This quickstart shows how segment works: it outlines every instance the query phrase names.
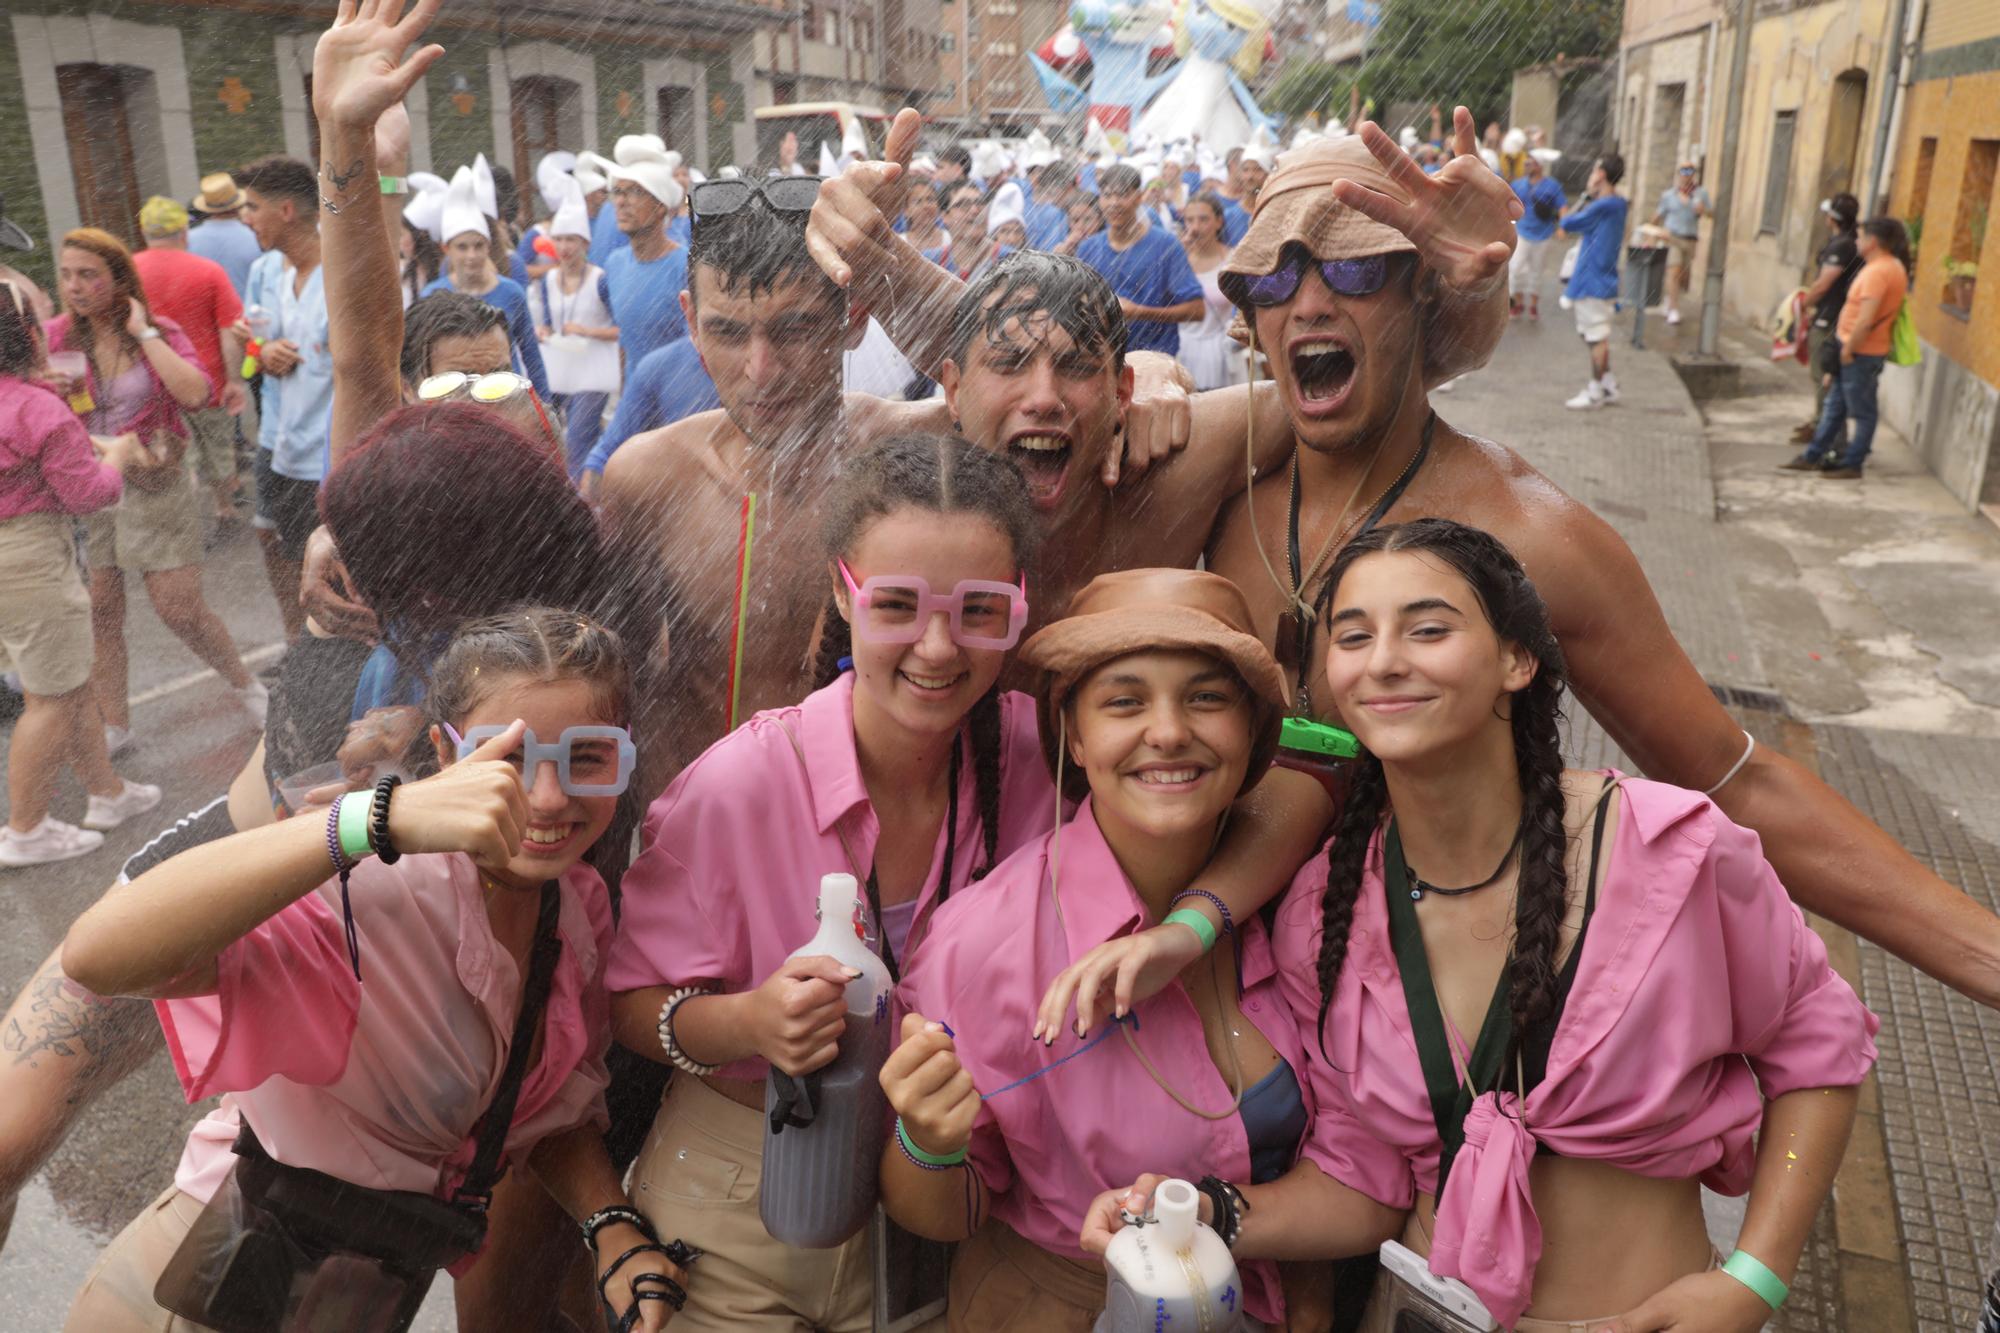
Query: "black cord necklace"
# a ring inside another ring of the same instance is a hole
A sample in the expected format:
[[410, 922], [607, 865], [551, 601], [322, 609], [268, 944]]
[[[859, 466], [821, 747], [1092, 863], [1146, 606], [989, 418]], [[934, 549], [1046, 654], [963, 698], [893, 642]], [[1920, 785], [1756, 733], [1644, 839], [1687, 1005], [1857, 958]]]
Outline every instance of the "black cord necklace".
[[[1514, 859], [1520, 847], [1525, 824], [1524, 819], [1499, 863], [1489, 875], [1477, 883], [1465, 887], [1447, 888], [1427, 882], [1405, 863], [1410, 883], [1410, 896], [1413, 901], [1420, 901], [1427, 894], [1450, 898], [1468, 895], [1490, 886], [1500, 879]], [[1387, 836], [1395, 840], [1400, 855], [1401, 850], [1400, 834], [1393, 819]]]

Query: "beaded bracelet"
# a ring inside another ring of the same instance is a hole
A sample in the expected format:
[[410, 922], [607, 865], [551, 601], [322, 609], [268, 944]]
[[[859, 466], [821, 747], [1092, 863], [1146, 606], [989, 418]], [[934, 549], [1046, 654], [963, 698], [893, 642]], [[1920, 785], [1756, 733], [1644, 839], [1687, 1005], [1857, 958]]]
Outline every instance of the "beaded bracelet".
[[391, 839], [388, 822], [390, 802], [393, 791], [401, 782], [400, 777], [392, 775], [383, 778], [375, 785], [371, 808], [370, 839], [375, 852], [384, 865], [394, 865], [402, 854], [395, 848]]
[[1205, 916], [1193, 909], [1183, 908], [1169, 913], [1160, 924], [1180, 924], [1187, 927], [1196, 934], [1204, 954], [1212, 950], [1218, 937], [1216, 926]]
[[349, 870], [356, 863], [346, 855], [340, 835], [341, 801], [337, 798], [329, 812], [326, 831], [326, 842], [329, 855], [334, 870], [339, 873]]
[[941, 1155], [932, 1153], [915, 1144], [909, 1135], [900, 1115], [897, 1120], [896, 1133], [897, 1142], [906, 1158], [922, 1170], [939, 1171], [953, 1168], [965, 1163], [968, 1150], [962, 1147], [954, 1153]]
[[710, 988], [699, 986], [685, 986], [671, 993], [663, 1003], [657, 1028], [657, 1033], [663, 1050], [671, 1064], [696, 1076], [705, 1077], [714, 1074], [720, 1066], [704, 1064], [693, 1059], [679, 1046], [673, 1030], [673, 1020], [678, 1007], [689, 999], [713, 993]]
[[1186, 898], [1197, 897], [1207, 900], [1216, 910], [1220, 918], [1223, 936], [1228, 937], [1234, 934], [1233, 916], [1227, 905], [1218, 895], [1203, 889], [1192, 887], [1180, 891], [1169, 903], [1170, 911]]
[[642, 1214], [628, 1205], [618, 1204], [598, 1209], [580, 1224], [588, 1246], [596, 1248], [598, 1234], [604, 1227], [616, 1222], [622, 1222], [632, 1226], [653, 1243], [658, 1243], [658, 1236], [651, 1222]]
[[1739, 1249], [1722, 1265], [1722, 1271], [1743, 1284], [1756, 1294], [1775, 1312], [1782, 1306], [1789, 1293], [1788, 1285], [1763, 1263], [1748, 1253]]

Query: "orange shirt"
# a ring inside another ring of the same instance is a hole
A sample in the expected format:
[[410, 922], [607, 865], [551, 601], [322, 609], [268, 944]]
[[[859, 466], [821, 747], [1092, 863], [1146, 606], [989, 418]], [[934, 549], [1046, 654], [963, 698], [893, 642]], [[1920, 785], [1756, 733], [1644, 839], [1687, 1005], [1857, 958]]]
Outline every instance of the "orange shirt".
[[[1844, 346], [1851, 346], [1855, 355], [1886, 356], [1890, 350], [1891, 327], [1907, 293], [1908, 279], [1902, 263], [1884, 251], [1868, 261], [1853, 280], [1837, 322], [1836, 334]], [[1861, 306], [1870, 297], [1880, 298], [1871, 328], [1856, 332]]]

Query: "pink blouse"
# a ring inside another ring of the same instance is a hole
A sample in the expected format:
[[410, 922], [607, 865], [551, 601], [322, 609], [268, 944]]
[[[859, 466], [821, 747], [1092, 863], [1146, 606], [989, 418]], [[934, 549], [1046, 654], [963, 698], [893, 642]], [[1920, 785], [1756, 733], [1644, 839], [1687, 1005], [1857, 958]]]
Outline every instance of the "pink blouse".
[[[164, 431], [178, 438], [186, 438], [188, 431], [183, 409], [168, 390], [148, 360], [142, 356], [140, 362], [152, 383], [153, 391], [144, 410], [122, 428], [137, 434], [142, 441], [149, 441], [156, 432]], [[188, 336], [174, 320], [156, 314], [153, 322], [171, 349], [201, 373], [211, 395], [217, 387]], [[44, 328], [50, 353], [69, 350], [67, 341], [72, 321], [70, 315], [64, 314], [49, 322]], [[106, 387], [99, 382], [93, 369], [87, 377], [93, 398], [101, 404], [109, 400]], [[80, 346], [74, 350], [90, 350]]]
[[42, 384], [0, 374], [0, 522], [29, 513], [84, 514], [118, 502], [124, 482], [116, 468], [95, 458], [86, 428], [63, 399]]
[[[1542, 1238], [1529, 1190], [1529, 1169], [1539, 1141], [1564, 1157], [1601, 1161], [1650, 1178], [1699, 1179], [1717, 1192], [1739, 1196], [1749, 1189], [1764, 1102], [1794, 1090], [1858, 1084], [1874, 1062], [1877, 1019], [1828, 965], [1825, 950], [1761, 853], [1760, 841], [1699, 794], [1648, 780], [1624, 780], [1621, 817], [1570, 997], [1555, 1029], [1545, 1078], [1522, 1104], [1513, 1093], [1485, 1093], [1474, 1102], [1436, 1219], [1429, 1268], [1468, 1283], [1502, 1324], [1510, 1327], [1528, 1309]], [[1323, 1032], [1327, 1059], [1310, 1065], [1319, 1110], [1304, 1153], [1326, 1173], [1392, 1208], [1410, 1208], [1417, 1192], [1435, 1193], [1440, 1146], [1390, 936], [1378, 833], [1367, 856], [1344, 965]], [[1285, 993], [1305, 1032], [1319, 1021], [1317, 965], [1327, 864], [1323, 853], [1303, 868], [1281, 905], [1275, 934]]]
[[[190, 1102], [228, 1093], [192, 1132], [175, 1177], [178, 1188], [206, 1202], [229, 1169], [240, 1119], [247, 1119], [271, 1157], [372, 1188], [445, 1194], [471, 1165], [474, 1129], [500, 1082], [519, 1009], [524, 975], [489, 926], [480, 874], [469, 856], [419, 853], [390, 866], [368, 859], [351, 872], [351, 896], [364, 980], [356, 981], [346, 945], [337, 878], [302, 897], [222, 951], [214, 994], [156, 1002], [177, 1075]], [[601, 977], [612, 928], [607, 889], [594, 870], [579, 863], [562, 876], [558, 930], [562, 944], [547, 1004], [541, 1054], [524, 1077], [506, 1147], [514, 1160], [545, 1137], [585, 1123], [609, 1124], [603, 1105], [609, 1024]]]
[[[1186, 1110], [1150, 1076], [1124, 1036], [1102, 1027], [1089, 1043], [1066, 1031], [1050, 1048], [1029, 1039], [1044, 989], [1060, 970], [1101, 942], [1145, 926], [1144, 908], [1099, 828], [1087, 799], [1060, 832], [1061, 912], [1055, 907], [1047, 873], [1052, 835], [1019, 850], [972, 893], [946, 903], [897, 993], [902, 1005], [952, 1029], [959, 1058], [986, 1100], [974, 1125], [969, 1159], [993, 1194], [992, 1213], [1034, 1245], [1066, 1258], [1088, 1261], [1077, 1242], [1086, 1210], [1100, 1193], [1129, 1185], [1144, 1172], [1248, 1181], [1253, 1166], [1242, 1116], [1232, 1112], [1210, 1121]], [[1178, 981], [1136, 1006], [1129, 1032], [1161, 1075], [1189, 1103], [1211, 1111], [1228, 1107], [1233, 1093], [1209, 1052], [1200, 1015]], [[1241, 926], [1241, 1009], [1298, 1075], [1308, 1116], [1315, 1108], [1299, 1032], [1278, 985], [1275, 956], [1261, 922], [1253, 917]], [[1275, 1263], [1246, 1260], [1241, 1270], [1247, 1312], [1268, 1323], [1283, 1320], [1283, 1300]]]
[[[612, 992], [706, 983], [730, 994], [755, 988], [817, 932], [816, 899], [823, 874], [852, 871], [841, 841], [843, 832], [863, 875], [872, 864], [881, 830], [862, 778], [853, 735], [853, 674], [847, 673], [793, 707], [761, 712], [707, 749], [651, 806], [644, 822], [646, 848], [624, 876], [619, 930], [606, 982]], [[998, 857], [1049, 829], [1056, 818], [1056, 795], [1041, 751], [1032, 699], [1008, 692], [1001, 697]], [[985, 861], [969, 736], [960, 770], [955, 856], [949, 888], [953, 901]], [[941, 830], [904, 953], [921, 947], [931, 908], [938, 902], [945, 838]], [[769, 1068], [760, 1057], [722, 1067], [723, 1077], [761, 1081]], [[803, 764], [785, 733], [788, 725], [804, 754]]]

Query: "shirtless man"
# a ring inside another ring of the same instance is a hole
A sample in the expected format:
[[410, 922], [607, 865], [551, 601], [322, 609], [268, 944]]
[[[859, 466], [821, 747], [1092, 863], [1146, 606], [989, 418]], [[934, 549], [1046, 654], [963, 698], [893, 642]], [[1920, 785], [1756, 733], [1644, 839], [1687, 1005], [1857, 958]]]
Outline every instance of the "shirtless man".
[[[1440, 333], [1425, 311], [1432, 272], [1463, 287], [1492, 259], [1472, 212], [1453, 217], [1455, 192], [1486, 173], [1469, 153], [1470, 120], [1460, 112], [1459, 157], [1428, 177], [1377, 128], [1287, 154], [1265, 188], [1256, 219], [1220, 279], [1269, 355], [1296, 449], [1297, 543], [1290, 520], [1293, 474], [1269, 473], [1230, 510], [1208, 565], [1238, 583], [1286, 662], [1304, 711], [1316, 712], [1310, 684], [1323, 675], [1328, 636], [1315, 623], [1331, 552], [1402, 481], [1378, 517], [1388, 523], [1434, 514], [1491, 530], [1518, 554], [1548, 604], [1577, 697], [1646, 775], [1711, 794], [1731, 818], [1759, 832], [1765, 853], [1796, 900], [1988, 1005], [2000, 1004], [2000, 919], [1933, 874], [1804, 767], [1753, 742], [1726, 713], [1672, 636], [1636, 558], [1612, 529], [1503, 445], [1474, 438], [1434, 418], [1425, 392]], [[1040, 1018], [1058, 1024], [1074, 996], [1085, 1027], [1112, 1002], [1150, 993], [1194, 956], [1193, 931], [1160, 928], [1095, 949], [1052, 984]], [[1316, 841], [1333, 807], [1319, 785], [1280, 771], [1266, 789], [1266, 854], [1275, 861]], [[1230, 900], [1238, 917], [1258, 903]], [[1290, 577], [1294, 544], [1303, 579]]]

